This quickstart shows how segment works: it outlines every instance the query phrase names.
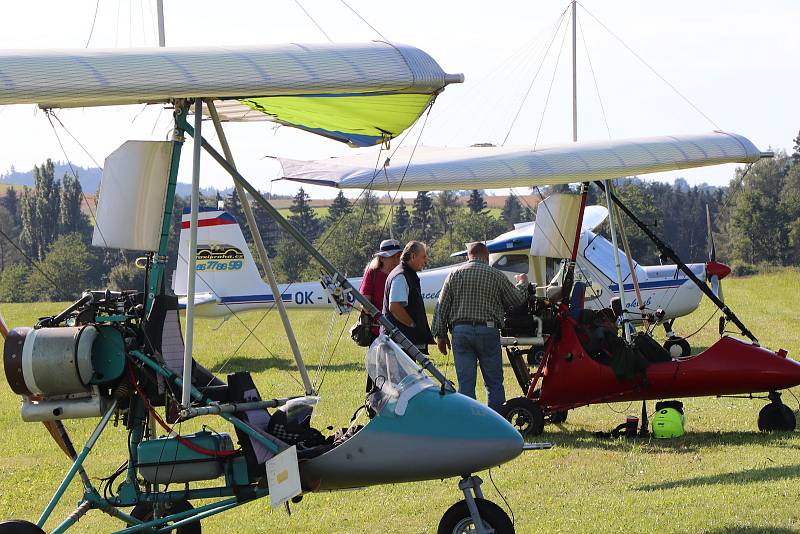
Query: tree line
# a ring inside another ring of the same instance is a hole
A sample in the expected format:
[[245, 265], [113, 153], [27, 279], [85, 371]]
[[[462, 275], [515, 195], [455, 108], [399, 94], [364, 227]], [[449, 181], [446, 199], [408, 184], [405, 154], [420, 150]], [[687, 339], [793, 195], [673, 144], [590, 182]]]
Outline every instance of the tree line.
[[[774, 157], [737, 169], [728, 186], [689, 186], [681, 177], [671, 184], [631, 178], [615, 181], [617, 196], [688, 263], [707, 260], [709, 248], [706, 207], [710, 210], [717, 259], [733, 266], [735, 274], [751, 274], [769, 268], [800, 265], [800, 133], [791, 156], [779, 151]], [[49, 160], [33, 169], [34, 185], [8, 189], [0, 202], [0, 302], [74, 299], [86, 288], [134, 289], [143, 287], [144, 272], [133, 264], [141, 252], [92, 247], [93, 222], [81, 207], [93, 214], [95, 206], [86, 200], [78, 176], [67, 173], [56, 179], [53, 163]], [[412, 200], [400, 197], [388, 204], [371, 191], [363, 191], [357, 199], [349, 199], [340, 191], [323, 216], [314, 208], [302, 187], [291, 199], [288, 220], [347, 276], [359, 276], [381, 240], [393, 237], [403, 243], [414, 238], [429, 244], [429, 268], [461, 261], [450, 254], [464, 249], [467, 242], [491, 239], [521, 222], [534, 220], [536, 206], [509, 194], [498, 215], [487, 209], [483, 190], [419, 192]], [[307, 253], [282, 231], [260, 205], [250, 200], [254, 216], [280, 282], [317, 279], [320, 270]], [[634, 258], [642, 264], [656, 264], [662, 259], [643, 232], [626, 220], [625, 230]], [[202, 206], [222, 206], [238, 220], [252, 248], [252, 236], [243, 218], [242, 201], [233, 189], [231, 194], [201, 197]], [[189, 200], [176, 194], [168, 255], [168, 271], [173, 272], [177, 261], [177, 244], [182, 213]], [[568, 186], [532, 190], [541, 199], [553, 192], [577, 192]], [[588, 204], [605, 204], [602, 192], [590, 186]], [[607, 235], [607, 223], [596, 230]]]

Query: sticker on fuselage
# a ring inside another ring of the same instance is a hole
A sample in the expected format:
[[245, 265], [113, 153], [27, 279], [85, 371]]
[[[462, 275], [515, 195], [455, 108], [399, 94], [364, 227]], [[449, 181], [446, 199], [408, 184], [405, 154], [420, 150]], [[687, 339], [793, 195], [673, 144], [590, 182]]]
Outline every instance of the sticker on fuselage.
[[245, 256], [242, 250], [232, 245], [207, 245], [198, 247], [196, 259], [196, 271], [214, 271], [218, 272], [237, 271], [242, 269]]

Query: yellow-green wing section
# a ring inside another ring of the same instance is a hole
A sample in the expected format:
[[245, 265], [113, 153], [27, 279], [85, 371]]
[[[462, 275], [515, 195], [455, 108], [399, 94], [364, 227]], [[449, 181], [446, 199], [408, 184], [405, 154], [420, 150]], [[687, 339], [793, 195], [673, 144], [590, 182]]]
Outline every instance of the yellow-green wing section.
[[255, 110], [272, 117], [278, 122], [300, 128], [356, 146], [371, 146], [398, 135], [412, 125], [426, 108], [433, 97], [429, 94], [373, 94], [314, 96], [282, 96], [244, 99], [240, 101]]

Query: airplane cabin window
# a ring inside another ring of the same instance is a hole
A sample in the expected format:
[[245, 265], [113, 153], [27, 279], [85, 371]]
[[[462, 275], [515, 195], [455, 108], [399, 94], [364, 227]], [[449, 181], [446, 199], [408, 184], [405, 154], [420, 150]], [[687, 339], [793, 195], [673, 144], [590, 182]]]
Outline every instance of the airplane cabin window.
[[518, 273], [528, 273], [529, 269], [529, 260], [527, 255], [523, 254], [511, 254], [502, 256], [495, 261], [492, 265], [502, 271]]

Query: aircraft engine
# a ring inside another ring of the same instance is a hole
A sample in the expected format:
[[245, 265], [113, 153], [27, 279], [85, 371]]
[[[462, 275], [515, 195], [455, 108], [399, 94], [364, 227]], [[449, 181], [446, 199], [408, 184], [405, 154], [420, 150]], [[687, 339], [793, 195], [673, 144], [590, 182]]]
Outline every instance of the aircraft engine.
[[71, 307], [69, 320], [62, 327], [52, 318], [41, 319], [35, 328], [19, 327], [10, 331], [4, 344], [3, 363], [6, 378], [12, 390], [23, 397], [22, 418], [26, 421], [43, 421], [102, 416], [110, 403], [110, 387], [123, 375], [125, 368], [125, 352], [124, 327], [113, 323], [83, 322], [80, 318], [83, 311], [83, 320], [95, 318], [97, 310], [85, 304], [93, 299], [84, 298], [82, 306]]

